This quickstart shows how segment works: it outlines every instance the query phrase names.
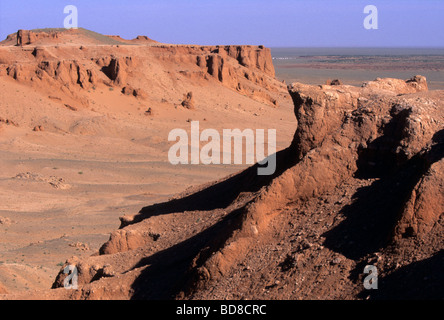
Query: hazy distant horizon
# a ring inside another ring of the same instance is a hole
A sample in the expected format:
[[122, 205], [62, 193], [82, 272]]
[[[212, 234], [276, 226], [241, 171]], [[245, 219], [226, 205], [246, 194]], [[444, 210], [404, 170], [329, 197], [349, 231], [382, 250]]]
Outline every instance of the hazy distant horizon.
[[330, 79], [339, 79], [345, 84], [355, 85], [359, 86], [364, 82], [381, 77], [408, 79], [416, 75], [426, 76], [429, 88], [433, 90], [444, 90], [444, 48], [302, 48], [295, 47], [291, 48], [271, 48], [276, 74], [279, 80], [284, 80], [288, 83], [297, 82], [312, 84], [324, 84]]
[[292, 47], [270, 47], [272, 54], [286, 54], [290, 53], [294, 54], [315, 55], [391, 55], [437, 55], [441, 56], [444, 55], [444, 47], [300, 47], [294, 46]]

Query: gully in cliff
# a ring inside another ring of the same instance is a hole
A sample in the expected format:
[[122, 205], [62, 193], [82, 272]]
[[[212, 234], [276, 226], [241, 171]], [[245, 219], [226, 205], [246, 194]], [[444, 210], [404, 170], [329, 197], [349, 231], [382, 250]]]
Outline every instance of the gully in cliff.
[[[239, 129], [223, 129], [222, 138], [217, 130], [213, 129], [205, 129], [200, 134], [199, 125], [199, 121], [191, 121], [190, 140], [186, 130], [177, 128], [172, 130], [169, 134], [168, 141], [178, 141], [169, 149], [168, 156], [169, 162], [174, 165], [181, 164], [231, 164], [234, 157], [234, 164], [243, 164], [243, 159], [244, 139], [245, 137], [245, 164], [255, 164], [255, 158], [261, 166], [258, 167], [258, 175], [272, 175], [276, 169], [276, 129], [267, 129], [268, 157], [265, 156], [265, 129], [256, 129], [255, 132], [251, 129], [246, 129], [242, 131]], [[200, 142], [207, 142], [207, 144], [200, 148]]]

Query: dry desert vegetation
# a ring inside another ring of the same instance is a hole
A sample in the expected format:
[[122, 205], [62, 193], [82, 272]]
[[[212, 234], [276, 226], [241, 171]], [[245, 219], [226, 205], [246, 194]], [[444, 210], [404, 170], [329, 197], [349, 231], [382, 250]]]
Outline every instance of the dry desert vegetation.
[[[161, 44], [142, 35], [132, 40], [102, 35], [83, 29], [46, 29], [17, 31], [0, 44], [0, 299], [354, 299], [443, 298], [444, 154], [444, 91], [428, 90], [426, 78], [418, 75], [408, 79], [371, 79], [360, 86], [343, 85], [338, 81], [323, 85], [285, 84], [276, 78], [270, 50], [262, 46], [223, 45], [211, 46]], [[189, 130], [191, 121], [199, 121], [201, 128], [277, 129], [277, 169], [272, 176], [258, 176], [257, 165], [173, 165], [168, 162], [168, 133], [177, 127]], [[366, 290], [363, 286], [365, 265], [374, 265], [378, 268], [379, 290]], [[78, 290], [64, 289], [65, 267], [71, 265], [78, 269]]]

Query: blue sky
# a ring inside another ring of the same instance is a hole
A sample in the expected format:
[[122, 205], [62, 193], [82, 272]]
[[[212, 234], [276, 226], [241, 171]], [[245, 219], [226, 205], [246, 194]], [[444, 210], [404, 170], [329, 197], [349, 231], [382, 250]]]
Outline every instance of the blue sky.
[[[106, 34], [118, 34], [125, 38], [130, 39], [140, 35], [146, 35], [158, 41], [169, 43], [200, 44], [261, 44], [271, 47], [289, 46], [308, 47], [444, 47], [444, 0], [265, 0], [138, 0], [128, 1], [106, 0], [20, 0], [10, 1], [0, 0], [0, 35], [2, 39], [19, 29], [28, 29], [48, 27], [62, 27], [65, 16], [63, 10], [66, 5], [76, 5], [79, 13], [79, 27]], [[363, 26], [364, 17], [363, 8], [368, 4], [377, 5], [379, 30], [366, 30]]]

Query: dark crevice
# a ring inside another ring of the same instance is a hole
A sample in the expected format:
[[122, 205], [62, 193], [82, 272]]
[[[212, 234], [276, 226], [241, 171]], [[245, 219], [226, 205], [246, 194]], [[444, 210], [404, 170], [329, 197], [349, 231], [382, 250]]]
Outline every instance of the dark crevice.
[[406, 202], [410, 196], [412, 191], [421, 178], [429, 169], [432, 164], [443, 158], [444, 152], [443, 129], [435, 134], [432, 140], [435, 144], [429, 149], [419, 153], [398, 167], [394, 166], [391, 173], [383, 171], [379, 180], [374, 181], [370, 186], [360, 188], [352, 197], [352, 203], [341, 210], [346, 219], [333, 229], [324, 234], [326, 238], [324, 245], [329, 248], [346, 256], [351, 259], [358, 260], [367, 255], [387, 246], [392, 242], [394, 229]]

